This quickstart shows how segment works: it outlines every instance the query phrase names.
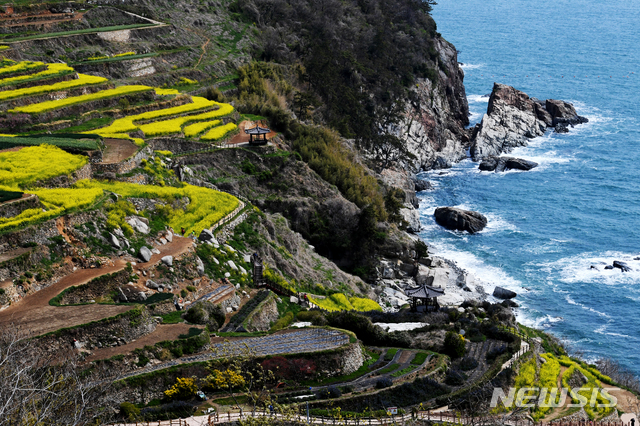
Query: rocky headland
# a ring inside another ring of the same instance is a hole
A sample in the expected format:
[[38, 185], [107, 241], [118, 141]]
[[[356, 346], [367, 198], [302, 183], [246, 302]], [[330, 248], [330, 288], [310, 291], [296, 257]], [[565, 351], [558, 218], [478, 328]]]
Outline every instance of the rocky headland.
[[588, 119], [578, 115], [574, 107], [565, 101], [549, 99], [543, 102], [535, 98], [531, 98], [525, 93], [506, 85], [495, 83], [489, 101], [487, 112], [483, 117], [482, 121], [474, 127], [471, 135], [470, 154], [474, 161], [480, 161], [485, 158], [511, 152], [514, 148], [527, 145], [528, 140], [543, 135], [548, 128], [554, 128], [556, 132], [561, 133], [569, 132], [569, 128], [577, 124], [586, 123]]

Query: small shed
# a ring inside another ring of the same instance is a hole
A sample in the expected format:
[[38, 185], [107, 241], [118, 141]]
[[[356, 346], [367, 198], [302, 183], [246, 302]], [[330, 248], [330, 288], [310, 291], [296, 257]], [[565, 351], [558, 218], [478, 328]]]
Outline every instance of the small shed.
[[411, 307], [412, 311], [423, 310], [418, 307], [423, 306], [425, 311], [437, 311], [440, 307], [436, 298], [445, 295], [444, 289], [430, 285], [434, 281], [430, 279], [429, 284], [424, 284], [417, 287], [409, 288], [405, 289], [405, 295], [412, 299]]
[[266, 139], [267, 134], [271, 133], [271, 129], [265, 128], [257, 125], [253, 128], [243, 130], [250, 136], [249, 141], [250, 145], [263, 145], [267, 144], [267, 137]]

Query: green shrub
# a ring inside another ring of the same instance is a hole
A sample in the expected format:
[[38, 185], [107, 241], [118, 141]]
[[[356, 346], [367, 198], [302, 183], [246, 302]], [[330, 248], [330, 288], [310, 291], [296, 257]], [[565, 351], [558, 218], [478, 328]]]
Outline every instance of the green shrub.
[[272, 333], [273, 332], [278, 331], [288, 326], [293, 322], [294, 318], [293, 312], [287, 312], [286, 315], [281, 318], [277, 320], [271, 328]]
[[128, 402], [124, 402], [120, 404], [120, 413], [125, 420], [130, 421], [137, 421], [141, 420], [140, 413], [140, 409], [133, 404]]
[[459, 334], [450, 330], [445, 336], [444, 345], [445, 352], [453, 358], [458, 358], [463, 356], [465, 352], [465, 341], [463, 337]]

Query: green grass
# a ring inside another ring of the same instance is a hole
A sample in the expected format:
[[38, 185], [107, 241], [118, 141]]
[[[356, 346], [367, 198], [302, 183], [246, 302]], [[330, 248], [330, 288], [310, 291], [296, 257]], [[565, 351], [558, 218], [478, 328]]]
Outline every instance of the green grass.
[[176, 324], [184, 321], [181, 317], [182, 312], [180, 311], [175, 311], [167, 314], [161, 315], [161, 316], [163, 320], [162, 324]]
[[44, 144], [53, 145], [62, 148], [66, 148], [82, 150], [96, 150], [100, 149], [98, 142], [94, 139], [87, 138], [85, 139], [74, 139], [66, 137], [56, 137], [49, 135], [41, 137], [0, 137], [0, 149], [5, 149], [20, 146], [36, 146]]
[[69, 133], [80, 133], [91, 130], [103, 127], [111, 123], [114, 119], [111, 117], [106, 116], [104, 117], [99, 117], [91, 119], [79, 125], [63, 129], [58, 131], [54, 131], [54, 133], [62, 133], [60, 132]]
[[399, 350], [398, 348], [391, 348], [387, 350], [387, 351], [384, 358], [387, 361], [391, 361]]
[[409, 366], [407, 367], [391, 374], [392, 377], [399, 377], [412, 371], [416, 369], [418, 367], [414, 366]]
[[105, 27], [76, 30], [60, 32], [47, 33], [43, 34], [41, 33], [33, 35], [13, 38], [6, 38], [14, 34], [8, 34], [0, 35], [0, 39], [4, 43], [9, 43], [14, 42], [48, 38], [54, 38], [64, 36], [86, 34], [115, 31], [120, 30], [142, 28], [144, 27], [155, 26], [155, 24], [132, 24], [128, 25], [114, 26]]
[[422, 365], [427, 358], [430, 354], [425, 352], [417, 352], [411, 362], [411, 364], [416, 365]]
[[400, 364], [394, 363], [384, 368], [377, 373], [381, 375], [397, 370], [400, 366]]
[[7, 201], [21, 198], [23, 194], [23, 192], [12, 191], [8, 191], [0, 190], [0, 203]]

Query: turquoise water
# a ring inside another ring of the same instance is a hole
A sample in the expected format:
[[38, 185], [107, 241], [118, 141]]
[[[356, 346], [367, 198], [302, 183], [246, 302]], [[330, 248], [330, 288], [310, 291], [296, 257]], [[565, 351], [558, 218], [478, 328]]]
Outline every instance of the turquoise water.
[[[518, 291], [519, 321], [545, 329], [582, 351], [588, 360], [608, 355], [640, 374], [640, 260], [632, 260], [640, 255], [640, 133], [638, 107], [640, 100], [640, 3], [616, 0], [609, 1], [439, 0], [433, 11], [440, 33], [458, 48], [463, 66], [472, 124], [482, 119], [494, 81], [511, 85], [534, 97], [570, 100], [590, 122], [562, 135], [548, 133], [512, 154], [541, 163], [533, 172], [479, 173], [476, 164], [466, 160], [449, 170], [425, 173], [423, 177], [435, 183], [436, 190], [421, 193], [422, 237], [436, 248], [439, 254], [457, 261], [491, 291], [496, 284]], [[477, 236], [447, 231], [435, 224], [432, 215], [436, 206], [458, 206], [482, 212], [490, 220], [487, 228]], [[633, 272], [602, 269], [614, 260], [627, 261]]]

